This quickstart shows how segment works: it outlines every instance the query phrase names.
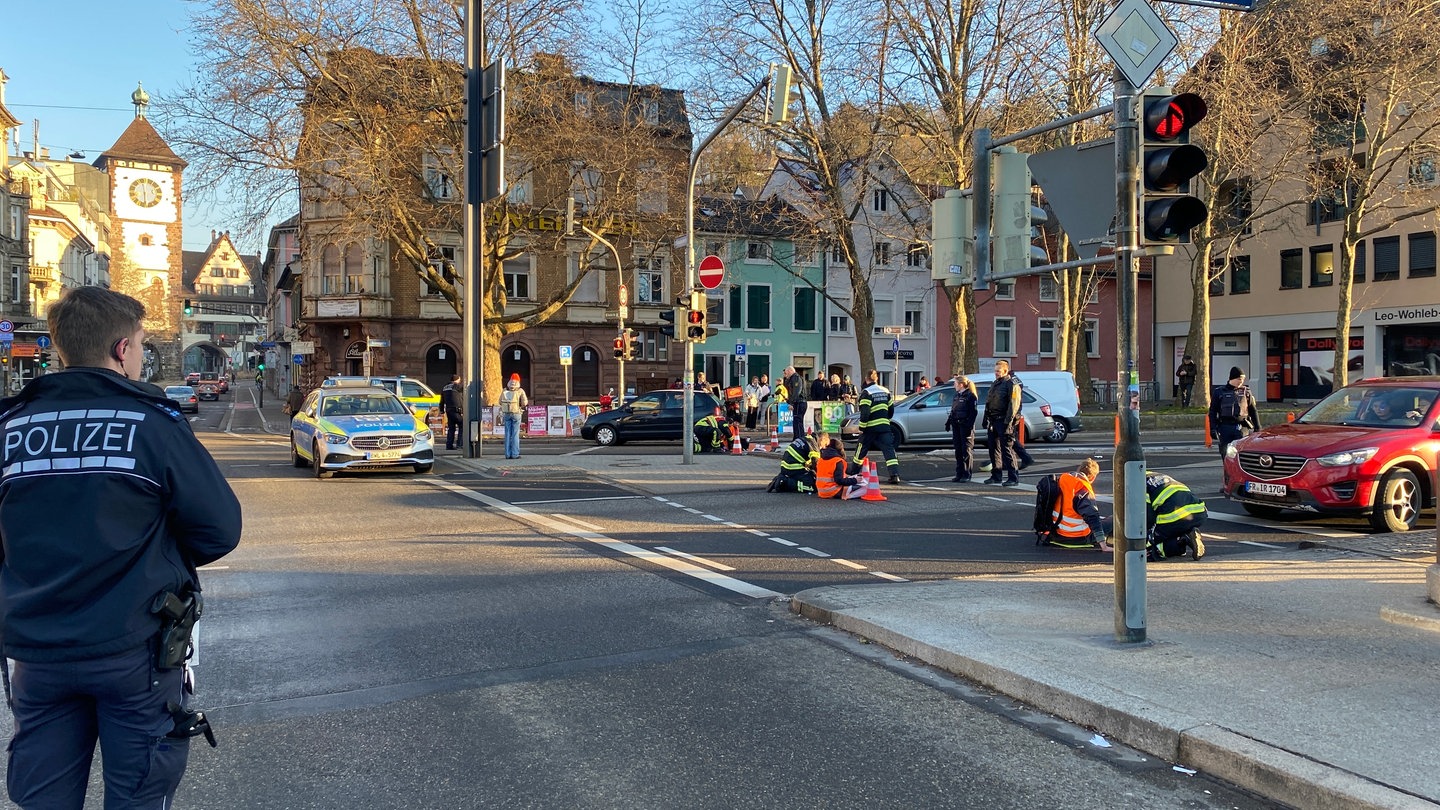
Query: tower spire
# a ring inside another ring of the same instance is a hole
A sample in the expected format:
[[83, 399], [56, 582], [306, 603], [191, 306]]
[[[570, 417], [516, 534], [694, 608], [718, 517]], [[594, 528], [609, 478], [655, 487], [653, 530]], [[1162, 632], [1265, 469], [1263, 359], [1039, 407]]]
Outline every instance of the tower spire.
[[144, 91], [141, 83], [137, 81], [137, 88], [132, 94], [132, 102], [136, 109], [136, 118], [146, 118], [146, 109], [149, 103], [149, 94]]

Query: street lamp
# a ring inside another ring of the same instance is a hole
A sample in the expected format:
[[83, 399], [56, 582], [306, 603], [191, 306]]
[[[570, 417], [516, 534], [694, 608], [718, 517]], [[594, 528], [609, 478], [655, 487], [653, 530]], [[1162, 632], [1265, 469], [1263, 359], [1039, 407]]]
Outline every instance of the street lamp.
[[[610, 250], [614, 259], [621, 292], [618, 308], [618, 327], [621, 335], [627, 335], [626, 328], [626, 317], [629, 303], [626, 299], [622, 260], [616, 247], [603, 236], [586, 225], [581, 224], [581, 229], [594, 240], [602, 244]], [[618, 377], [620, 402], [624, 404], [626, 395], [625, 380], [625, 360], [622, 355], [618, 361]], [[573, 215], [568, 220], [575, 221]], [[626, 341], [628, 345], [628, 335]]]

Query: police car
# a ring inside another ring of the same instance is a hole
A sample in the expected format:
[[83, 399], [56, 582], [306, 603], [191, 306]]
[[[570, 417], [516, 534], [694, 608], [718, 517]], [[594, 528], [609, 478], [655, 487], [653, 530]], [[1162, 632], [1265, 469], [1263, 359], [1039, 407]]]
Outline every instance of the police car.
[[441, 396], [424, 383], [417, 379], [400, 375], [398, 376], [332, 376], [322, 381], [322, 386], [368, 384], [384, 388], [394, 394], [412, 408], [422, 409], [424, 413], [420, 416], [433, 428], [443, 428], [443, 414], [440, 406]]
[[433, 434], [417, 412], [389, 391], [364, 381], [327, 383], [312, 391], [292, 419], [290, 440], [292, 463], [297, 468], [311, 467], [317, 478], [329, 478], [335, 471], [360, 468], [408, 467], [415, 473], [427, 473], [434, 468]]

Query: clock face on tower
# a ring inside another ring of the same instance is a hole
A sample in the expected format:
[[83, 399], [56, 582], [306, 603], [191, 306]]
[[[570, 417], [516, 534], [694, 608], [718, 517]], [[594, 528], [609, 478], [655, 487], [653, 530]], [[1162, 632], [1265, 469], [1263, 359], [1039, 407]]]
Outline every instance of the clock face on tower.
[[157, 205], [161, 199], [161, 188], [156, 182], [147, 178], [142, 178], [133, 182], [130, 187], [129, 194], [133, 202], [142, 207], [148, 208]]

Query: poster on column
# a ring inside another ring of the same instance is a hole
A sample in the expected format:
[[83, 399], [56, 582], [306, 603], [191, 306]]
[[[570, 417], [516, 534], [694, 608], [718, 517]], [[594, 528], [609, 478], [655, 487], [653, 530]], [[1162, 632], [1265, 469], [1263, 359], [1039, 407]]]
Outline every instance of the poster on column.
[[787, 403], [782, 403], [777, 404], [777, 413], [776, 424], [778, 432], [783, 435], [792, 433], [793, 412], [791, 406]]
[[526, 408], [525, 423], [527, 435], [534, 436], [543, 436], [548, 434], [547, 427], [547, 406], [539, 405], [531, 405]]
[[503, 426], [498, 418], [498, 409], [494, 406], [486, 406], [482, 411], [482, 434], [488, 436], [503, 436]]
[[571, 436], [567, 417], [567, 405], [551, 405], [547, 407], [548, 421], [548, 435], [555, 436]]

